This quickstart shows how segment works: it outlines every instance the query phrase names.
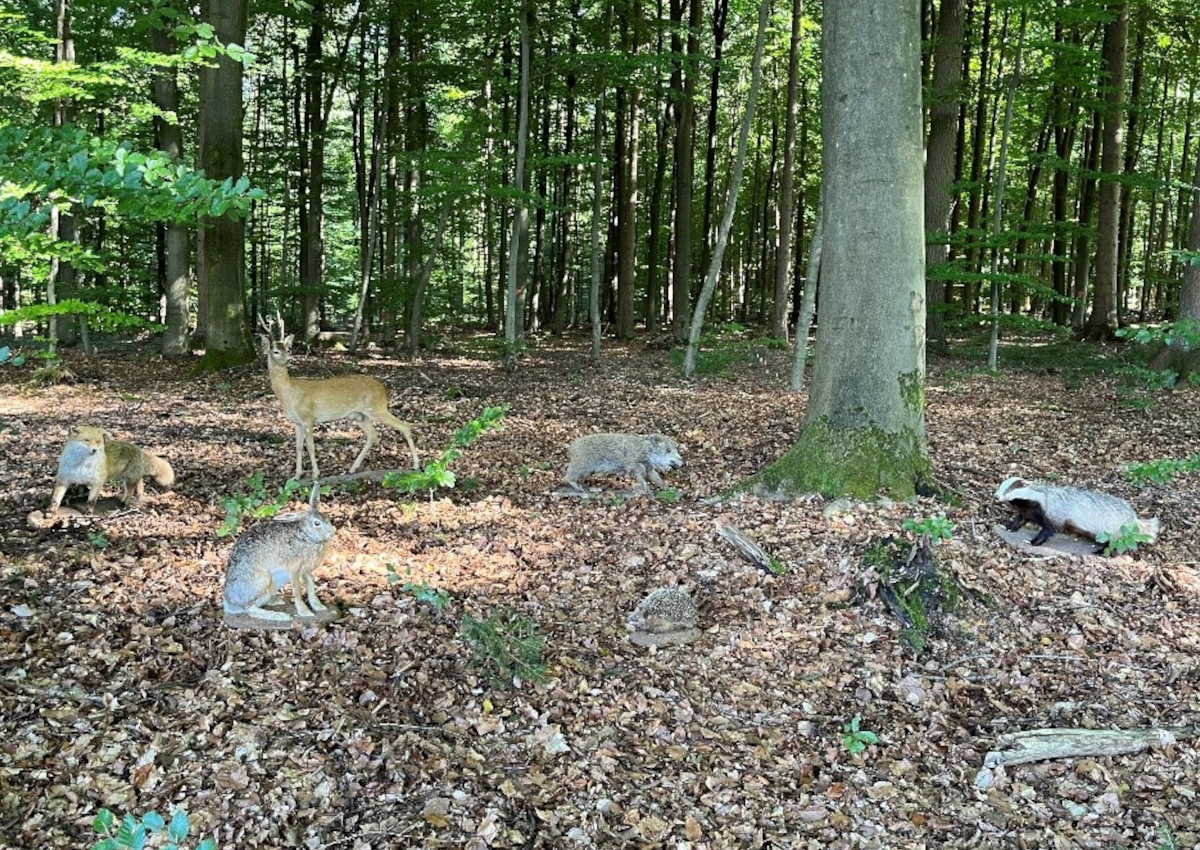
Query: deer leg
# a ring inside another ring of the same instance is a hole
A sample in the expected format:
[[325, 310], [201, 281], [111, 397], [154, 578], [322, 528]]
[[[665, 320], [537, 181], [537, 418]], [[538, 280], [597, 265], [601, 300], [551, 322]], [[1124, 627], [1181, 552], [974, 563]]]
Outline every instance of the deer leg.
[[294, 424], [295, 434], [296, 454], [295, 479], [301, 479], [303, 470], [303, 456], [305, 437], [305, 432], [303, 426], [299, 424]]
[[377, 432], [370, 418], [364, 415], [360, 418], [357, 421], [365, 436], [365, 443], [361, 451], [349, 470], [350, 473], [357, 471], [371, 448], [378, 440]]
[[[311, 465], [312, 479], [315, 483], [319, 478], [319, 473], [318, 466], [315, 454], [314, 437], [315, 423], [304, 427], [304, 438]], [[297, 473], [297, 478], [302, 477], [302, 471]]]

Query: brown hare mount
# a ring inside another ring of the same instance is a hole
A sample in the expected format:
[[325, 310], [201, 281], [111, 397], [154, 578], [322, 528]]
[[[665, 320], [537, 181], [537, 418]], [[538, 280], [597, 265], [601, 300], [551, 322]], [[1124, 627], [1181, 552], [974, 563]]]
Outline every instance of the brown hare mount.
[[[336, 529], [319, 510], [319, 484], [313, 484], [307, 510], [281, 514], [252, 526], [238, 538], [228, 556], [223, 597], [224, 624], [234, 628], [287, 629], [298, 623], [306, 625], [337, 619], [338, 611], [318, 601], [312, 574], [324, 560]], [[295, 615], [288, 611], [286, 603], [278, 593], [284, 584], [291, 584]]]
[[401, 432], [409, 446], [414, 470], [419, 468], [419, 461], [409, 424], [394, 416], [389, 410], [387, 388], [379, 381], [366, 375], [350, 374], [320, 379], [291, 378], [287, 369], [294, 337], [290, 333], [273, 342], [267, 334], [260, 334], [267, 353], [267, 362], [271, 388], [283, 407], [285, 415], [295, 428], [296, 450], [295, 478], [301, 479], [303, 475], [303, 449], [307, 446], [313, 481], [319, 480], [319, 471], [314, 448], [314, 429], [317, 424], [344, 419], [354, 420], [365, 434], [365, 444], [348, 471], [355, 474], [378, 437], [375, 425], [381, 423]]

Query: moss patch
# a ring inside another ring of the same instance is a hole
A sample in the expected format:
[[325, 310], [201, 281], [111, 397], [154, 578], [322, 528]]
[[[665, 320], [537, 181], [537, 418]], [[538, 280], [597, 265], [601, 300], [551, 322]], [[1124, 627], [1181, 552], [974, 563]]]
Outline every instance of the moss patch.
[[198, 361], [194, 369], [195, 373], [199, 374], [215, 372], [253, 362], [256, 356], [253, 346], [243, 349], [233, 349], [221, 351], [209, 349]]
[[922, 536], [915, 545], [904, 539], [887, 537], [873, 541], [863, 553], [862, 562], [878, 582], [878, 594], [892, 614], [902, 623], [901, 642], [919, 655], [927, 648], [929, 636], [943, 631], [945, 618], [960, 606], [961, 597], [955, 577], [938, 569], [929, 539]]
[[738, 486], [737, 490], [773, 495], [791, 495], [806, 492], [817, 492], [828, 497], [847, 495], [867, 501], [882, 493], [897, 500], [907, 500], [915, 494], [918, 481], [928, 479], [930, 467], [923, 440], [912, 430], [891, 434], [875, 427], [835, 428], [825, 418], [806, 425], [798, 441], [776, 462]]

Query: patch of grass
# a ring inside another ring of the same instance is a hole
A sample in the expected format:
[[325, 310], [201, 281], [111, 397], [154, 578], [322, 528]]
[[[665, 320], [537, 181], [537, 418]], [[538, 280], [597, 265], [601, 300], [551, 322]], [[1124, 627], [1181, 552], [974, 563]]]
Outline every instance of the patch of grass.
[[677, 489], [673, 488], [665, 488], [655, 493], [655, 498], [670, 503], [676, 503], [680, 500], [680, 495]]
[[545, 678], [545, 666], [541, 656], [546, 642], [539, 632], [537, 622], [507, 608], [492, 611], [484, 620], [464, 614], [460, 624], [460, 635], [471, 651], [471, 664], [481, 670], [497, 685], [519, 684], [523, 681], [540, 682]]
[[[750, 330], [734, 321], [715, 326], [702, 334], [697, 352], [695, 374], [719, 374], [737, 366], [745, 366], [763, 362], [775, 351], [788, 351], [791, 345], [787, 340], [766, 336], [754, 336]], [[675, 368], [682, 368], [686, 347], [676, 347], [671, 350], [671, 358]]]

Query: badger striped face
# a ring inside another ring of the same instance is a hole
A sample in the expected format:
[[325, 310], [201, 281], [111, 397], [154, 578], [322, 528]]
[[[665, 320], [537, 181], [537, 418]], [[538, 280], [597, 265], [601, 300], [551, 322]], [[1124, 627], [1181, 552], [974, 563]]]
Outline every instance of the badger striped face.
[[[1004, 480], [997, 489], [995, 495], [995, 500], [999, 502], [1004, 502], [1011, 501], [1015, 498], [1030, 498], [1028, 491], [1029, 487], [1028, 483], [1020, 477], [1012, 476]], [[1024, 493], [1018, 494], [1018, 491], [1027, 491]]]

